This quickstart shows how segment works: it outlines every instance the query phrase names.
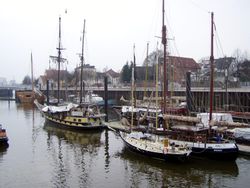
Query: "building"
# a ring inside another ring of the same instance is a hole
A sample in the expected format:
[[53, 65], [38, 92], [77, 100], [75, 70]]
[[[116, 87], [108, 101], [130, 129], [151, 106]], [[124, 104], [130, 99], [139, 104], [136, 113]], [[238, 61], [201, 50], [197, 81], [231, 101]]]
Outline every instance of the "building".
[[[224, 58], [219, 58], [214, 60], [214, 86], [224, 88], [226, 83], [231, 86], [235, 87], [237, 84], [237, 77], [234, 76], [234, 74], [237, 70], [237, 63], [235, 58], [231, 57], [222, 57]], [[203, 59], [200, 64], [201, 68], [199, 78], [200, 76], [200, 80], [201, 86], [205, 87], [209, 87], [210, 79], [210, 75], [211, 69], [210, 60], [208, 59]]]
[[[95, 66], [93, 66], [89, 64], [84, 64], [83, 67], [83, 76], [82, 74], [83, 81], [85, 85], [85, 87], [87, 87], [91, 86], [95, 84], [96, 76], [96, 70]], [[80, 87], [81, 71], [81, 66], [80, 66], [76, 68], [77, 76], [78, 76], [77, 81], [78, 79], [78, 84]]]
[[6, 86], [7, 85], [7, 81], [6, 78], [0, 77], [0, 86]]
[[[46, 90], [47, 80], [49, 80], [50, 85], [49, 87], [50, 89], [57, 88], [58, 82], [58, 70], [54, 69], [48, 69], [46, 70], [45, 71], [45, 75], [41, 75], [38, 79], [38, 87], [42, 90]], [[65, 86], [66, 83], [69, 84], [67, 79], [69, 72], [68, 74], [67, 70], [60, 70], [60, 85], [61, 87]]]
[[111, 69], [109, 69], [109, 70], [105, 72], [106, 77], [107, 75], [108, 80], [108, 84], [109, 84], [114, 87], [117, 87], [120, 83], [120, 74]]

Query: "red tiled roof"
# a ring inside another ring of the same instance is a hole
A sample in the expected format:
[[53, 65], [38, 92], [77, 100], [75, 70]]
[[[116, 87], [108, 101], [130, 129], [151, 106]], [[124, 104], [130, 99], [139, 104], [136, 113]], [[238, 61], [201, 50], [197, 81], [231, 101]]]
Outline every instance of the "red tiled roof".
[[120, 74], [111, 69], [110, 69], [105, 73], [108, 74], [113, 77], [113, 78], [121, 76], [120, 75]]
[[[197, 72], [200, 68], [199, 64], [192, 58], [181, 57], [173, 56], [169, 56], [167, 60], [167, 64], [170, 65], [169, 64], [173, 65], [173, 69], [174, 71], [170, 74], [174, 76], [171, 78], [170, 79], [174, 80], [173, 81], [181, 83], [181, 82], [184, 78], [185, 80], [186, 72]], [[168, 72], [170, 71], [168, 70], [167, 70]], [[171, 66], [167, 66], [169, 67]]]

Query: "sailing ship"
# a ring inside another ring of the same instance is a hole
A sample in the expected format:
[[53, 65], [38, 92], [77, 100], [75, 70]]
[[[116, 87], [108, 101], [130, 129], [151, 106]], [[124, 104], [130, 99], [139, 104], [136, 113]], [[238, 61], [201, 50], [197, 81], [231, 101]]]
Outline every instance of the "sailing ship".
[[[50, 106], [42, 105], [35, 100], [35, 103], [45, 117], [46, 121], [47, 121], [58, 127], [64, 128], [68, 128], [74, 130], [95, 130], [102, 129], [106, 127], [103, 123], [103, 119], [105, 116], [105, 114], [101, 114], [99, 110], [97, 105], [89, 103], [82, 103], [82, 84], [83, 80], [82, 79], [83, 57], [84, 41], [85, 25], [85, 21], [84, 19], [83, 34], [82, 44], [81, 65], [81, 82], [80, 99], [80, 103], [78, 104], [69, 103], [68, 105], [54, 106]], [[57, 62], [58, 64], [58, 99], [60, 98], [59, 94], [60, 86], [59, 87], [60, 81], [60, 74], [61, 52], [62, 48], [61, 47], [61, 17], [59, 17], [59, 42]]]
[[35, 98], [38, 102], [43, 104], [45, 100], [45, 97], [43, 93], [36, 88], [34, 87], [33, 70], [33, 57], [31, 52], [31, 81], [32, 89], [30, 90], [19, 90], [15, 91], [15, 97], [17, 102], [27, 104], [34, 104], [34, 103]]
[[191, 152], [191, 150], [186, 146], [188, 145], [181, 145], [175, 144], [173, 141], [170, 145], [168, 138], [161, 139], [153, 138], [151, 134], [147, 134], [140, 132], [134, 132], [128, 133], [124, 132], [120, 132], [120, 136], [128, 148], [135, 152], [137, 152], [147, 156], [151, 157], [168, 161], [183, 162], [187, 160]]
[[213, 17], [213, 11], [211, 14], [211, 52], [210, 61], [211, 65], [210, 86], [210, 108], [209, 113], [208, 126], [206, 126], [201, 122], [201, 118], [194, 117], [176, 116], [172, 116], [168, 114], [164, 114], [164, 119], [166, 123], [170, 124], [170, 131], [167, 133], [171, 135], [171, 140], [179, 144], [183, 143], [183, 140], [190, 147], [193, 149], [191, 155], [195, 156], [206, 157], [218, 160], [228, 160], [233, 161], [237, 158], [239, 151], [238, 147], [234, 140], [230, 141], [225, 139], [216, 131], [212, 130], [213, 112], [213, 65], [214, 61], [213, 50], [213, 28], [214, 24]]
[[[119, 132], [120, 137], [128, 148], [135, 152], [137, 152], [147, 156], [168, 161], [174, 161], [183, 162], [187, 160], [191, 152], [190, 148], [185, 145], [178, 145], [169, 142], [168, 138], [161, 139], [157, 136], [154, 136], [150, 134], [136, 131], [132, 130], [134, 123], [134, 115], [136, 120], [139, 113], [143, 113], [141, 121], [148, 117], [149, 111], [158, 115], [158, 110], [154, 108], [155, 109], [149, 109], [150, 103], [149, 103], [147, 108], [136, 107], [136, 102], [134, 94], [135, 86], [135, 74], [134, 76], [135, 68], [135, 53], [134, 55], [134, 60], [132, 68], [132, 74], [131, 97], [131, 106], [123, 107], [123, 114], [127, 113], [131, 115], [130, 132]], [[163, 15], [164, 13], [164, 0], [163, 1]], [[137, 121], [140, 123], [140, 120]], [[156, 120], [157, 122], [157, 117]]]
[[[212, 116], [213, 112], [212, 108], [213, 94], [213, 63], [214, 59], [213, 54], [213, 12], [211, 15], [211, 22], [212, 26], [211, 31], [211, 55], [210, 59], [211, 63], [211, 69], [210, 92], [210, 105], [209, 122], [207, 127], [201, 122], [201, 118], [189, 116], [184, 116], [174, 115], [168, 112], [167, 107], [166, 99], [168, 89], [166, 72], [166, 41], [166, 27], [164, 24], [164, 20], [163, 18], [162, 39], [162, 43], [164, 47], [164, 70], [163, 104], [163, 108], [162, 113], [147, 113], [146, 118], [148, 122], [148, 128], [151, 127], [153, 128], [146, 131], [150, 131], [155, 134], [159, 134], [166, 135], [170, 138], [169, 141], [177, 144], [178, 145], [183, 145], [187, 144], [192, 150], [191, 156], [206, 157], [218, 160], [226, 160], [233, 161], [237, 158], [239, 151], [238, 147], [234, 140], [230, 140], [223, 138], [219, 132], [212, 128]], [[133, 110], [133, 106], [130, 111], [135, 113], [136, 115], [138, 109]], [[130, 118], [133, 119], [133, 113]], [[131, 123], [133, 126], [133, 122], [131, 119]], [[152, 123], [153, 120], [156, 123]]]

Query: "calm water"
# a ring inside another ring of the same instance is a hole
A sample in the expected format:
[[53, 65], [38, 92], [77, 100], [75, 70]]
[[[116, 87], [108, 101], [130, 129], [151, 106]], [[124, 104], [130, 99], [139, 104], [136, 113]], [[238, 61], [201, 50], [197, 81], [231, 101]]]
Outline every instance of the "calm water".
[[37, 187], [120, 187], [219, 187], [249, 187], [250, 181], [250, 158], [244, 157], [239, 157], [236, 162], [232, 163], [218, 162], [207, 160], [200, 160], [190, 161], [185, 164], [173, 164], [167, 163], [132, 153], [125, 148], [121, 139], [110, 131], [105, 131], [94, 133], [78, 133], [54, 128], [44, 124], [44, 119], [41, 115], [38, 110], [31, 107], [18, 105], [14, 102], [0, 101], [0, 122], [7, 131], [9, 138], [9, 148], [0, 148], [0, 187]]

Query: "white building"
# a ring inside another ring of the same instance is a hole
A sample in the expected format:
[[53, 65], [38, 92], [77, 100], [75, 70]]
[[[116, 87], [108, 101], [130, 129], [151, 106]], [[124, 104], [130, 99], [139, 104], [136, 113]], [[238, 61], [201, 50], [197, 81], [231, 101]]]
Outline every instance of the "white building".
[[2, 77], [0, 77], [0, 86], [6, 86], [7, 85], [7, 81], [6, 78]]

